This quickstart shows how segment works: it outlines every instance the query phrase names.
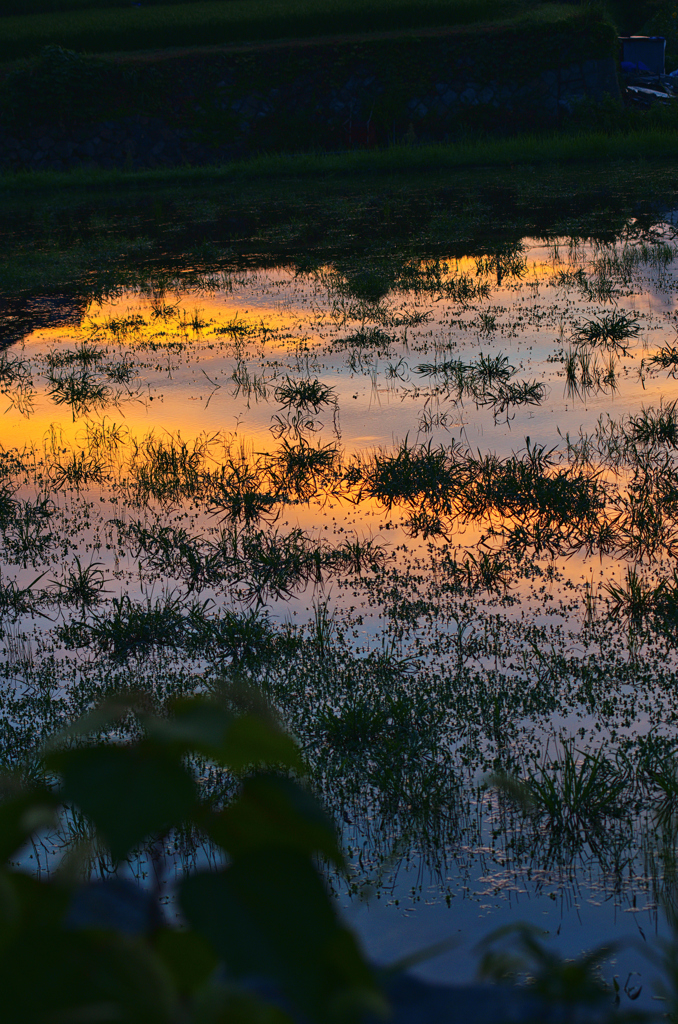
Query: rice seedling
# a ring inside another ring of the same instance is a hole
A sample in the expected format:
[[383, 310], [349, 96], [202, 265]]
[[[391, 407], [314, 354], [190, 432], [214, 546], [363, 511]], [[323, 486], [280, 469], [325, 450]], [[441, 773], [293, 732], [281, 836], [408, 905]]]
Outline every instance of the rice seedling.
[[376, 452], [363, 472], [362, 489], [365, 494], [380, 501], [389, 512], [396, 505], [403, 504], [440, 515], [452, 513], [455, 499], [467, 481], [467, 464], [461, 445], [453, 444], [449, 449], [442, 446], [434, 447], [431, 443], [411, 446], [406, 439], [394, 453]]
[[14, 498], [15, 492], [7, 483], [0, 484], [0, 529], [5, 529], [14, 519], [20, 507], [19, 502]]
[[636, 631], [641, 630], [652, 613], [653, 607], [654, 589], [648, 585], [635, 568], [627, 567], [624, 583], [618, 584], [610, 581], [602, 585], [602, 592], [608, 596], [609, 614], [615, 619], [622, 618], [627, 622], [630, 628]]
[[629, 356], [629, 346], [623, 343], [628, 339], [636, 339], [641, 331], [638, 314], [630, 314], [614, 311], [612, 313], [599, 315], [583, 321], [577, 328], [574, 335], [578, 344], [585, 344], [595, 347], [601, 347], [624, 356]]
[[50, 521], [55, 514], [56, 509], [49, 496], [38, 497], [33, 503], [29, 500], [17, 502], [14, 515], [3, 531], [5, 555], [9, 561], [20, 564], [26, 569], [29, 564], [35, 568], [38, 562], [43, 560], [51, 548], [59, 543], [59, 539], [53, 532]]
[[541, 404], [548, 392], [547, 385], [540, 381], [530, 381], [525, 380], [497, 385], [492, 394], [487, 394], [485, 401], [489, 399], [492, 406], [495, 420], [506, 412], [506, 422], [509, 422], [510, 411], [513, 407], [526, 405], [537, 406]]
[[133, 441], [130, 462], [131, 477], [136, 491], [135, 499], [143, 503], [153, 498], [163, 501], [182, 500], [199, 494], [205, 484], [205, 462], [210, 440], [203, 436], [195, 439], [192, 443], [185, 442], [178, 433], [159, 440], [152, 433], [139, 444]]
[[11, 357], [3, 351], [0, 355], [0, 391], [4, 394], [14, 388], [25, 388], [32, 385], [32, 374], [30, 361], [17, 356]]
[[51, 399], [58, 405], [70, 405], [74, 423], [78, 416], [88, 413], [91, 409], [103, 407], [111, 402], [115, 396], [112, 388], [86, 368], [68, 372], [50, 373], [48, 377], [48, 393]]
[[99, 423], [88, 421], [84, 424], [86, 445], [91, 453], [96, 453], [101, 456], [109, 456], [120, 448], [124, 448], [130, 441], [129, 429], [126, 425], [108, 421], [105, 415]]
[[678, 448], [678, 399], [665, 405], [662, 399], [658, 409], [643, 407], [639, 415], [629, 417], [628, 422], [625, 427], [625, 434], [631, 443], [647, 446], [665, 446], [673, 449]]
[[576, 847], [583, 841], [592, 842], [596, 834], [607, 826], [610, 820], [621, 817], [626, 781], [600, 750], [594, 753], [575, 750], [574, 740], [562, 740], [560, 756], [556, 759], [546, 759], [539, 765], [528, 767], [522, 787], [524, 806], [527, 813], [543, 823], [557, 836]]
[[204, 320], [200, 315], [200, 311], [196, 308], [193, 312], [192, 316], [188, 323], [195, 335], [198, 334], [208, 325], [208, 321]]
[[138, 378], [138, 373], [133, 363], [130, 363], [127, 359], [123, 359], [115, 363], [106, 364], [102, 369], [106, 376], [111, 382], [124, 386], [128, 394], [131, 394], [130, 388], [130, 384]]
[[92, 367], [98, 365], [105, 357], [105, 351], [87, 340], [77, 345], [75, 349], [61, 348], [49, 352], [46, 358], [47, 363], [51, 370], [78, 365], [85, 367]]
[[446, 281], [442, 290], [442, 295], [465, 308], [475, 301], [486, 299], [490, 294], [490, 286], [488, 282], [476, 281], [467, 273], [463, 273]]
[[320, 490], [337, 482], [340, 465], [340, 453], [338, 447], [332, 442], [314, 445], [302, 438], [296, 444], [292, 444], [285, 439], [273, 455], [270, 464], [270, 473], [277, 493], [297, 501], [310, 501]]
[[497, 319], [496, 315], [488, 312], [481, 312], [478, 317], [478, 330], [481, 335], [489, 335], [495, 332], [497, 328]]
[[34, 592], [36, 584], [47, 574], [42, 573], [25, 587], [20, 587], [14, 579], [6, 583], [0, 578], [0, 620], [10, 616], [16, 620], [21, 616], [28, 614], [32, 616], [36, 614], [43, 615], [39, 610], [39, 606], [45, 601], [47, 595]]
[[280, 511], [283, 497], [271, 480], [267, 469], [262, 459], [250, 460], [242, 449], [236, 458], [230, 452], [221, 467], [211, 475], [209, 501], [207, 507], [210, 514], [224, 517], [235, 523], [240, 522], [247, 526], [254, 524], [263, 518], [270, 522], [274, 521]]
[[415, 326], [421, 326], [431, 321], [431, 314], [429, 311], [413, 309], [415, 310], [400, 310], [391, 320], [391, 326], [395, 328], [399, 327], [403, 327], [407, 328]]
[[643, 360], [643, 365], [647, 365], [652, 369], [668, 370], [668, 376], [675, 379], [678, 372], [678, 346], [667, 345], [662, 347], [655, 353]]
[[53, 487], [58, 490], [68, 487], [78, 490], [88, 486], [92, 483], [103, 483], [106, 473], [106, 465], [99, 452], [90, 450], [65, 450], [54, 461], [50, 468], [49, 476]]
[[126, 530], [136, 546], [136, 557], [143, 568], [157, 574], [159, 579], [174, 578], [184, 583], [189, 594], [201, 591], [207, 587], [219, 586], [224, 580], [230, 579], [231, 560], [225, 557], [223, 547], [191, 535], [183, 528], [156, 525], [150, 528], [133, 521]]
[[328, 564], [335, 567], [339, 570], [360, 575], [364, 572], [378, 572], [383, 570], [386, 562], [386, 553], [382, 545], [378, 544], [373, 538], [360, 539], [356, 537], [354, 540], [346, 539], [343, 544], [333, 550], [328, 557]]
[[[478, 360], [467, 364], [458, 359], [447, 360], [440, 363], [420, 363], [414, 370], [421, 375], [442, 377], [445, 390], [456, 401], [462, 402], [465, 397], [471, 399], [478, 407], [495, 404], [501, 406], [503, 412], [511, 404], [521, 404], [521, 394], [524, 404], [535, 399], [539, 402], [545, 393], [545, 387], [536, 383], [525, 387], [525, 381], [518, 385], [509, 384], [516, 370], [504, 355], [491, 356], [480, 353]], [[512, 403], [511, 396], [517, 400]]]
[[306, 413], [311, 412], [317, 414], [323, 406], [331, 403], [336, 404], [336, 389], [326, 385], [317, 379], [294, 379], [286, 376], [283, 382], [275, 387], [274, 394], [275, 400], [285, 409], [289, 410], [293, 408]]
[[310, 582], [322, 583], [325, 553], [322, 544], [311, 542], [298, 527], [286, 535], [275, 531], [264, 533], [260, 531], [243, 534], [240, 540], [241, 562], [238, 571], [238, 589], [242, 602], [260, 607], [268, 600], [289, 599], [297, 591], [305, 588]]
[[178, 319], [179, 315], [178, 310], [178, 302], [173, 305], [167, 304], [163, 297], [157, 297], [153, 299], [151, 306], [151, 320], [160, 320], [167, 322], [173, 319]]
[[209, 658], [222, 667], [228, 665], [237, 669], [245, 669], [252, 673], [268, 664], [276, 656], [279, 639], [265, 610], [259, 607], [240, 612], [227, 609], [217, 616], [206, 616], [203, 607], [193, 606], [188, 609], [188, 622], [190, 626], [189, 650], [193, 650], [201, 657]]
[[66, 571], [63, 580], [55, 581], [57, 601], [62, 604], [76, 606], [83, 612], [88, 608], [95, 606], [102, 600], [106, 579], [104, 571], [99, 567], [104, 564], [100, 562], [92, 562], [84, 567], [76, 555], [74, 567]]
[[510, 587], [513, 567], [509, 559], [503, 554], [484, 551], [477, 555], [471, 552], [467, 553], [462, 562], [457, 562], [456, 558], [446, 557], [443, 561], [445, 575], [454, 590], [461, 593], [476, 594], [483, 592], [498, 594], [505, 594]]
[[615, 249], [594, 259], [592, 267], [595, 274], [619, 279], [622, 283], [627, 284], [632, 280], [633, 271], [638, 267], [644, 265], [649, 265], [659, 269], [664, 269], [673, 261], [675, 254], [673, 248], [667, 243], [660, 241], [652, 243], [642, 241], [631, 245], [624, 245], [621, 250]]
[[178, 597], [170, 595], [152, 602], [149, 598], [144, 602], [133, 601], [127, 594], [111, 598], [111, 612], [107, 614], [94, 614], [90, 620], [82, 620], [57, 628], [57, 634], [67, 647], [80, 647], [91, 646], [110, 657], [113, 662], [123, 662], [133, 657], [146, 657], [153, 648], [166, 647], [180, 649], [185, 639], [186, 623]]

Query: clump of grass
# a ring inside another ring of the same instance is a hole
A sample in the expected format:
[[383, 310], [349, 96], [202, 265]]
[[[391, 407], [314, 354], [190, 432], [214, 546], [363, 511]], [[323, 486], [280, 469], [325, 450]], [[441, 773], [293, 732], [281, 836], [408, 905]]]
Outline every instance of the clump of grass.
[[478, 317], [478, 329], [480, 334], [489, 335], [495, 332], [497, 328], [497, 319], [496, 315], [489, 312], [481, 312]]
[[21, 415], [29, 417], [33, 410], [35, 394], [29, 360], [12, 357], [3, 352], [0, 356], [0, 393], [9, 398], [11, 407], [15, 408]]
[[485, 592], [497, 594], [506, 593], [510, 586], [513, 568], [510, 560], [504, 554], [484, 551], [476, 555], [469, 551], [461, 562], [449, 556], [443, 558], [443, 566], [446, 574], [455, 590], [461, 593], [474, 594]]
[[131, 477], [136, 491], [135, 500], [145, 502], [152, 498], [163, 501], [187, 499], [196, 495], [205, 487], [205, 462], [210, 440], [205, 437], [196, 438], [192, 443], [185, 442], [178, 433], [162, 439], [151, 434], [138, 443], [133, 441], [130, 462]]
[[106, 364], [103, 370], [107, 378], [114, 383], [123, 386], [131, 395], [130, 384], [138, 378], [138, 373], [133, 364], [125, 358], [117, 362]]
[[89, 341], [85, 341], [73, 349], [56, 349], [47, 354], [47, 363], [50, 368], [55, 369], [71, 366], [78, 364], [83, 367], [91, 367], [101, 362], [106, 354], [99, 346], [92, 345]]
[[[576, 750], [573, 741], [563, 741], [561, 753], [559, 757], [527, 769], [527, 776], [520, 784], [510, 779], [504, 791], [518, 800], [522, 805], [524, 812], [546, 828], [553, 848], [562, 842], [565, 853], [586, 843], [593, 847], [601, 844], [605, 830], [611, 821], [623, 816], [623, 797], [627, 782], [613, 764], [603, 756], [602, 750], [592, 753]], [[500, 777], [495, 779], [502, 788], [504, 780]]]
[[136, 602], [124, 593], [120, 598], [112, 598], [110, 614], [93, 615], [90, 621], [83, 620], [57, 628], [57, 636], [70, 648], [92, 646], [97, 650], [108, 655], [113, 661], [124, 662], [132, 656], [139, 657], [147, 656], [153, 648], [166, 647], [180, 649], [184, 641], [186, 624], [178, 598], [171, 596], [154, 601]]
[[280, 509], [283, 498], [275, 486], [271, 486], [271, 478], [261, 458], [249, 459], [242, 448], [239, 453], [234, 454], [230, 451], [219, 469], [212, 476], [209, 499], [208, 510], [211, 514], [224, 517], [235, 523], [242, 523], [248, 527], [263, 518], [275, 519]]
[[178, 319], [179, 315], [178, 308], [178, 302], [173, 305], [169, 304], [161, 297], [155, 297], [151, 304], [151, 316], [152, 320], [160, 320], [167, 322], [173, 319]]
[[357, 537], [353, 540], [348, 539], [331, 553], [330, 562], [339, 569], [360, 575], [364, 572], [377, 572], [383, 570], [386, 560], [386, 554], [383, 547], [372, 538], [359, 539]]
[[57, 601], [67, 605], [74, 605], [84, 610], [97, 604], [101, 601], [104, 589], [105, 575], [100, 566], [104, 563], [92, 562], [84, 567], [77, 556], [74, 567], [66, 571], [64, 578], [60, 581], [55, 581]]
[[20, 587], [14, 579], [5, 584], [0, 577], [0, 619], [11, 617], [16, 619], [23, 615], [43, 615], [38, 609], [47, 595], [36, 593], [34, 589], [38, 582], [44, 577], [45, 573], [43, 573], [25, 587]]
[[82, 368], [60, 373], [51, 372], [48, 377], [48, 394], [57, 405], [70, 405], [74, 422], [77, 416], [85, 414], [94, 408], [99, 408], [110, 403], [114, 397], [114, 393], [111, 387], [86, 368]]
[[260, 607], [252, 608], [241, 612], [225, 609], [222, 614], [215, 616], [206, 615], [204, 606], [194, 605], [188, 611], [188, 621], [190, 626], [189, 649], [221, 666], [227, 664], [253, 672], [268, 664], [276, 655], [279, 644], [279, 639], [265, 610]]
[[668, 370], [668, 375], [675, 379], [678, 372], [678, 346], [667, 345], [661, 348], [655, 353], [642, 362], [647, 365], [652, 369], [657, 369]]
[[299, 411], [318, 413], [323, 406], [332, 403], [336, 403], [336, 393], [335, 388], [325, 385], [319, 379], [294, 379], [286, 376], [283, 382], [275, 387], [274, 396], [275, 400], [287, 410], [294, 408]]
[[626, 426], [626, 435], [632, 443], [647, 446], [665, 446], [671, 448], [678, 448], [678, 399], [665, 405], [662, 400], [658, 409], [643, 407], [639, 415], [630, 417]]
[[639, 574], [635, 568], [627, 568], [625, 581], [620, 584], [610, 582], [604, 583], [602, 589], [609, 599], [609, 612], [614, 619], [623, 618], [633, 630], [639, 630], [651, 614], [653, 606], [654, 590]]
[[602, 363], [592, 351], [585, 347], [574, 347], [569, 349], [564, 358], [566, 385], [566, 394], [570, 399], [579, 398], [585, 398], [588, 393], [612, 392], [616, 391], [618, 386], [614, 353], [610, 352], [607, 363]]
[[314, 445], [302, 437], [295, 445], [284, 439], [272, 458], [270, 464], [271, 477], [278, 492], [298, 501], [309, 501], [325, 486], [331, 486], [336, 482], [340, 463], [340, 453], [337, 445], [331, 442], [324, 445], [320, 443]]
[[79, 489], [93, 483], [103, 483], [105, 475], [106, 464], [100, 452], [89, 450], [73, 450], [65, 449], [59, 455], [50, 468], [50, 475], [52, 484], [57, 490], [69, 487]]
[[20, 386], [25, 387], [32, 384], [32, 376], [30, 366], [30, 361], [16, 356], [9, 356], [5, 351], [0, 356], [0, 391], [5, 393], [10, 389]]
[[585, 344], [628, 356], [629, 348], [624, 342], [629, 339], [634, 339], [638, 337], [640, 330], [639, 318], [637, 314], [629, 314], [616, 311], [606, 314], [602, 314], [583, 321], [578, 327], [574, 335], [578, 344]]
[[443, 377], [443, 388], [451, 398], [460, 402], [465, 398], [471, 399], [478, 407], [492, 407], [495, 418], [505, 412], [508, 420], [511, 407], [521, 405], [539, 405], [547, 392], [546, 384], [536, 381], [512, 381], [515, 369], [503, 354], [492, 356], [481, 353], [477, 362], [467, 364], [458, 359], [448, 360], [441, 363], [423, 363], [414, 368], [416, 372], [424, 376]]

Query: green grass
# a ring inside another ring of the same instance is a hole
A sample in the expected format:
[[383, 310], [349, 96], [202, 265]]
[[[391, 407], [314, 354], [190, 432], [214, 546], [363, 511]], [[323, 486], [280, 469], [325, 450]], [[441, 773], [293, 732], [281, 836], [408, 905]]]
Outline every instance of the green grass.
[[77, 10], [32, 13], [30, 4], [24, 5], [24, 14], [0, 19], [0, 56], [9, 59], [33, 54], [46, 45], [60, 45], [83, 51], [108, 52], [150, 49], [172, 46], [219, 45], [284, 38], [322, 36], [335, 33], [418, 29], [443, 25], [461, 25], [513, 16], [529, 6], [520, 0], [424, 0], [416, 4], [408, 0], [327, 0], [253, 0], [205, 0], [193, 3], [152, 5], [138, 7], [80, 3]]
[[209, 184], [262, 181], [279, 179], [346, 178], [358, 175], [420, 173], [472, 168], [499, 168], [507, 170], [534, 165], [589, 164], [605, 169], [609, 161], [631, 162], [643, 161], [652, 166], [678, 157], [678, 133], [669, 128], [651, 127], [613, 134], [606, 131], [585, 131], [575, 134], [520, 135], [510, 138], [473, 139], [467, 142], [439, 143], [417, 146], [399, 145], [381, 149], [357, 150], [338, 153], [265, 154], [221, 165], [133, 171], [119, 170], [75, 169], [67, 171], [24, 171], [0, 175], [0, 187], [6, 199], [23, 194], [27, 196], [42, 191], [71, 191], [81, 194], [86, 190], [112, 191], [117, 188], [128, 192], [136, 188]]

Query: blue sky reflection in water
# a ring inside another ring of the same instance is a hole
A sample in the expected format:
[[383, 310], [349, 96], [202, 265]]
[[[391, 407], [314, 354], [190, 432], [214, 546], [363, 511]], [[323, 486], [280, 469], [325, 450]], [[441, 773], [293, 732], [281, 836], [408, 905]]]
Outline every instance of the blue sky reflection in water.
[[[306, 750], [314, 783], [341, 824], [353, 867], [351, 893], [339, 896], [376, 957], [390, 959], [451, 934], [462, 946], [420, 967], [428, 977], [469, 978], [475, 967], [474, 941], [511, 920], [540, 924], [568, 956], [609, 938], [648, 939], [665, 929], [659, 902], [673, 887], [668, 849], [678, 798], [675, 768], [678, 497], [678, 326], [674, 229], [661, 225], [609, 243], [535, 239], [450, 262], [393, 257], [368, 264], [180, 274], [90, 303], [79, 325], [39, 329], [11, 348], [1, 361], [3, 488], [0, 499], [5, 697], [2, 714], [23, 739], [4, 759], [20, 761], [64, 718], [81, 710], [117, 678], [164, 694], [209, 685], [214, 671], [238, 670], [261, 685]], [[618, 953], [614, 973], [645, 972], [636, 949]], [[496, 790], [493, 772], [518, 782], [517, 790]]]

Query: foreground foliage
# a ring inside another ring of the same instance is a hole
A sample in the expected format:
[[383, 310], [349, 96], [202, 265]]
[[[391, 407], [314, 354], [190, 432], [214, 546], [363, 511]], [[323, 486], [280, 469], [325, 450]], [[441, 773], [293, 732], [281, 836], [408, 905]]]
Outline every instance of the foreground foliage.
[[[315, 800], [293, 777], [305, 769], [294, 742], [252, 707], [237, 715], [231, 702], [194, 698], [176, 704], [170, 717], [147, 714], [140, 699], [105, 705], [71, 727], [44, 752], [45, 782], [20, 787], [5, 779], [5, 798], [0, 806], [1, 853], [5, 862], [0, 874], [0, 981], [7, 1020], [44, 1021], [199, 1022], [235, 1021], [280, 1024], [291, 1019], [282, 1005], [318, 1021], [351, 1021], [368, 1007], [379, 1009], [384, 1001], [351, 933], [341, 926], [316, 865], [316, 858], [343, 865], [334, 829]], [[35, 877], [24, 872], [31, 844], [45, 843], [63, 820], [87, 822], [88, 850], [70, 848], [51, 877]], [[166, 908], [160, 908], [169, 851], [180, 831], [198, 833], [214, 852], [214, 860], [180, 879]], [[155, 880], [143, 891], [123, 877], [142, 846], [150, 850]], [[108, 872], [108, 881], [88, 882], [88, 858], [94, 852]], [[170, 924], [175, 915], [183, 922], [181, 928]], [[215, 782], [206, 792], [205, 775]]]

